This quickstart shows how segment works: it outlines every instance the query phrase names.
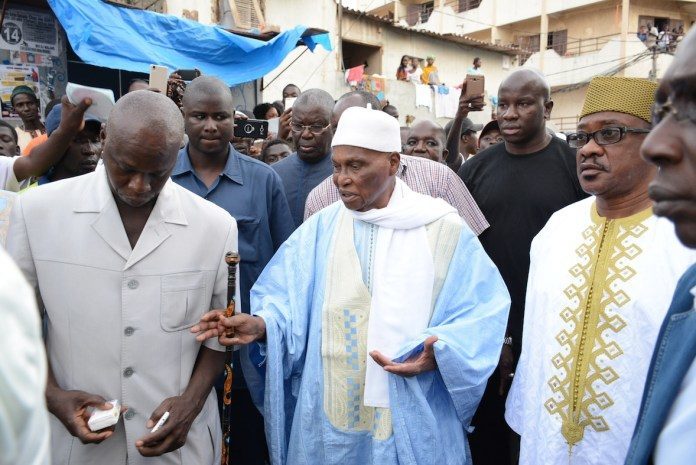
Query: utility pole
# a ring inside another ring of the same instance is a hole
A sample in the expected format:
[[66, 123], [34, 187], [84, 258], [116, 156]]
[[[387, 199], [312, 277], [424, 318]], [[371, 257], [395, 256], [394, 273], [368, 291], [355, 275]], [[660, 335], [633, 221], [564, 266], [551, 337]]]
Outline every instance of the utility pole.
[[656, 45], [655, 44], [652, 48], [652, 68], [649, 75], [649, 79], [653, 81], [657, 81], [657, 65], [658, 49]]
[[657, 37], [653, 35], [650, 30], [646, 43], [646, 45], [649, 50], [652, 51], [652, 67], [650, 72], [648, 78], [653, 81], [657, 81], [657, 66], [658, 48]]
[[[626, 51], [627, 49], [628, 34], [629, 24], [629, 16], [630, 0], [622, 0], [621, 5], [621, 36], [620, 51], [622, 59], [620, 63], [625, 66], [627, 55]], [[625, 69], [623, 69], [619, 75], [625, 75]]]
[[338, 10], [337, 14], [338, 18], [338, 37], [336, 50], [337, 54], [337, 63], [339, 71], [344, 71], [343, 60], [343, 50], [342, 46], [343, 34], [343, 0], [338, 0]]

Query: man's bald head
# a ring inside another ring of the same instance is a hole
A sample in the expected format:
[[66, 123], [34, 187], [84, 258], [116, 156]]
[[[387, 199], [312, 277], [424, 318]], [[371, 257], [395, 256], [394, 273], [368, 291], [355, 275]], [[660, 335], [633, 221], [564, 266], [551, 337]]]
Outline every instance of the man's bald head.
[[[309, 163], [315, 163], [325, 158], [330, 153], [333, 134], [331, 127], [331, 113], [334, 103], [332, 96], [326, 91], [319, 89], [309, 89], [299, 96], [292, 107], [292, 122], [291, 126], [293, 141], [300, 159]], [[299, 131], [292, 128], [307, 126], [323, 129], [313, 132], [304, 128]]]
[[438, 124], [429, 120], [422, 120], [415, 123], [410, 129], [403, 152], [407, 155], [417, 156], [430, 159], [434, 161], [441, 162], [447, 157], [448, 152], [446, 148], [446, 137], [444, 129]]
[[336, 129], [341, 116], [346, 109], [353, 107], [361, 107], [366, 108], [369, 103], [372, 109], [380, 109], [380, 103], [376, 96], [368, 92], [357, 90], [343, 94], [334, 105], [331, 118], [332, 128]]
[[182, 101], [184, 109], [188, 106], [203, 99], [209, 98], [220, 99], [224, 101], [225, 106], [229, 106], [231, 112], [233, 106], [233, 102], [231, 90], [223, 81], [213, 76], [204, 75], [196, 78], [187, 85]]
[[110, 114], [106, 127], [107, 137], [130, 138], [144, 131], [158, 134], [168, 144], [180, 144], [183, 139], [184, 127], [183, 120], [180, 110], [172, 100], [161, 94], [147, 90], [140, 90], [128, 93], [118, 100]]
[[180, 110], [172, 100], [161, 94], [146, 90], [139, 90], [127, 94], [119, 99], [111, 113], [105, 130], [102, 135], [103, 143], [102, 156], [107, 175], [115, 200], [136, 208], [152, 204], [163, 188], [174, 166], [184, 133], [184, 122]]
[[547, 146], [552, 139], [546, 132], [545, 123], [550, 117], [553, 106], [550, 96], [550, 88], [545, 78], [539, 72], [529, 69], [521, 69], [510, 74], [499, 87], [498, 94], [497, 120], [508, 152], [515, 154], [525, 154], [538, 151]]
[[526, 68], [517, 70], [510, 74], [500, 85], [499, 90], [512, 88], [515, 89], [527, 89], [531, 90], [536, 94], [543, 98], [545, 102], [550, 100], [551, 90], [546, 78], [538, 71]]
[[443, 142], [443, 146], [446, 141], [446, 133], [443, 127], [433, 121], [429, 120], [422, 120], [415, 123], [411, 128], [411, 132], [431, 131]]

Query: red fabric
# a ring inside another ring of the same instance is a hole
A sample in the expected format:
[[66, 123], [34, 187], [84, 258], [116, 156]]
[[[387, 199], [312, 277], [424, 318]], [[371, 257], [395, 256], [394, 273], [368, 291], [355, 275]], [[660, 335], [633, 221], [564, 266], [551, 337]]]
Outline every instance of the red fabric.
[[360, 65], [349, 69], [347, 71], [347, 76], [346, 80], [349, 82], [356, 81], [361, 81], [364, 71], [365, 66], [364, 65]]

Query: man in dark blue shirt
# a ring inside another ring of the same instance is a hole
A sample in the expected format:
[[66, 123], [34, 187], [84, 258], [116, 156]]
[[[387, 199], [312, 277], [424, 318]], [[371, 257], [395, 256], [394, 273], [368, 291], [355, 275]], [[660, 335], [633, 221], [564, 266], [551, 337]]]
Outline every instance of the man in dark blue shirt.
[[331, 124], [331, 117], [334, 101], [330, 94], [320, 89], [310, 89], [299, 95], [292, 108], [292, 119], [290, 126], [296, 152], [273, 165], [273, 169], [280, 175], [284, 185], [285, 192], [296, 227], [300, 226], [303, 221], [305, 204], [308, 195], [316, 186], [333, 173], [333, 165], [331, 159], [331, 142], [333, 135]]
[[[236, 219], [239, 233], [241, 309], [249, 314], [250, 289], [275, 252], [295, 229], [279, 176], [267, 165], [235, 151], [230, 144], [234, 129], [234, 107], [230, 90], [221, 80], [210, 76], [202, 76], [193, 80], [187, 87], [183, 100], [185, 129], [190, 142], [180, 152], [172, 176], [173, 181], [228, 211]], [[243, 379], [238, 357], [235, 357], [235, 383], [233, 395], [232, 435], [234, 439], [230, 451], [230, 464], [263, 464], [266, 456], [263, 420], [251, 401]]]

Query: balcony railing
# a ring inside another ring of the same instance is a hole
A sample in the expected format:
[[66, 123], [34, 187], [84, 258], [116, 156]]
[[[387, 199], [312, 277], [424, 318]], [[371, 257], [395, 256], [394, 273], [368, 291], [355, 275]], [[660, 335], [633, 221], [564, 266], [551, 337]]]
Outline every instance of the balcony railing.
[[[560, 56], [576, 56], [596, 52], [600, 50], [611, 40], [620, 34], [616, 33], [590, 38], [566, 40], [557, 40], [546, 46], [546, 49], [554, 49]], [[538, 35], [533, 36], [522, 36], [517, 39], [517, 44], [523, 50], [531, 54], [539, 51]], [[636, 37], [636, 32], [629, 32], [627, 37]]]
[[577, 130], [577, 126], [579, 119], [577, 116], [572, 116], [570, 117], [562, 117], [550, 118], [549, 122], [553, 124], [559, 132], [567, 133], [570, 132], [574, 132]]
[[[595, 52], [601, 50], [611, 39], [616, 37], [619, 34], [611, 34], [607, 35], [584, 39], [570, 40], [565, 44], [565, 52], [562, 56], [572, 56]], [[562, 48], [555, 44], [546, 48], [554, 48], [557, 52]], [[635, 35], [635, 33], [628, 33]]]

